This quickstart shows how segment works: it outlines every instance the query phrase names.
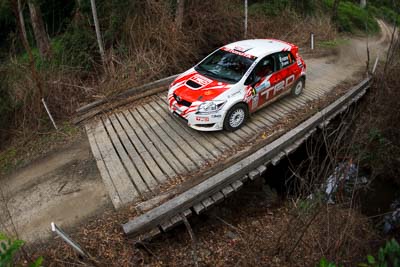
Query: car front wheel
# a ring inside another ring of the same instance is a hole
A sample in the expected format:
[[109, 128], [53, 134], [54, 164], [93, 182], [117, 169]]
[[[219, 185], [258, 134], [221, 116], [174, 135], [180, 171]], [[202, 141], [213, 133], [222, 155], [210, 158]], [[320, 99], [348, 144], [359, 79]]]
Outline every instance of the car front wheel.
[[242, 127], [246, 121], [248, 117], [248, 110], [246, 105], [242, 103], [241, 103], [234, 105], [227, 113], [224, 120], [224, 129], [231, 132], [236, 130]]

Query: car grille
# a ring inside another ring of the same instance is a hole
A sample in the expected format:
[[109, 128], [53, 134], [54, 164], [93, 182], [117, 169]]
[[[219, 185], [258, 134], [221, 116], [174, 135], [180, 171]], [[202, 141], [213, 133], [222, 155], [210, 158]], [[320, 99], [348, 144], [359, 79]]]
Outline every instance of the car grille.
[[174, 92], [173, 96], [175, 100], [176, 100], [179, 105], [184, 105], [182, 106], [190, 107], [192, 103], [192, 102], [187, 101], [181, 98], [180, 99], [179, 101], [177, 98], [177, 96]]

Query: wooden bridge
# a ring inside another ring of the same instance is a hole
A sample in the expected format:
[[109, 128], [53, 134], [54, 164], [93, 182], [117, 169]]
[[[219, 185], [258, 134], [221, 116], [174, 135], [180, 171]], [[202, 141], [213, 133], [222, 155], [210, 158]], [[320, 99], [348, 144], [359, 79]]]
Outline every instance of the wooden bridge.
[[308, 69], [307, 85], [302, 95], [298, 97], [287, 97], [255, 113], [244, 127], [234, 132], [198, 132], [188, 127], [185, 122], [169, 114], [166, 96], [167, 86], [163, 92], [135, 101], [121, 110], [99, 117], [86, 125], [91, 147], [103, 179], [107, 187], [113, 203], [116, 208], [136, 200], [145, 200], [154, 196], [171, 183], [175, 184], [186, 182], [188, 178], [193, 178], [193, 174], [213, 173], [212, 169], [220, 167], [221, 160], [227, 164], [229, 157], [240, 158], [239, 154], [244, 154], [249, 150], [248, 146], [256, 143], [260, 137], [265, 139], [276, 129], [282, 129], [289, 116], [304, 119], [296, 113], [300, 110], [316, 108], [339, 82], [332, 75], [348, 78], [348, 70], [336, 70], [334, 65], [325, 64], [316, 68], [310, 63]]
[[127, 234], [151, 236], [169, 229], [182, 221], [183, 217], [201, 213], [212, 205], [221, 201], [239, 189], [245, 181], [255, 179], [264, 173], [268, 164], [275, 164], [284, 156], [292, 152], [319, 127], [328, 121], [365, 93], [369, 83], [369, 79], [364, 80], [357, 86], [345, 89], [336, 87], [345, 81], [354, 80], [354, 75], [363, 67], [361, 62], [347, 65], [332, 64], [330, 59], [307, 59], [308, 72], [306, 88], [299, 97], [288, 96], [253, 114], [245, 126], [234, 132], [199, 132], [190, 128], [183, 122], [169, 113], [166, 99], [168, 79], [145, 87], [148, 96], [138, 99], [108, 112], [100, 114], [85, 124], [93, 154], [113, 204], [117, 208], [129, 203], [146, 201], [156, 199], [161, 195], [169, 199], [148, 212], [122, 226]]

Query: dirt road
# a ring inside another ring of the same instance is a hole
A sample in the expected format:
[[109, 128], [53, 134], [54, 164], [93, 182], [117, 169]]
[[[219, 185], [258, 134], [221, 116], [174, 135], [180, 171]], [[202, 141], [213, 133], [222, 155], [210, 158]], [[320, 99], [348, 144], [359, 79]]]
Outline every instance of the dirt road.
[[0, 212], [1, 230], [5, 229], [9, 233], [13, 232], [11, 221], [6, 211], [10, 211], [13, 221], [21, 238], [28, 241], [32, 241], [38, 238], [44, 238], [50, 234], [50, 223], [53, 221], [62, 226], [71, 226], [83, 220], [89, 216], [101, 211], [110, 206], [110, 202], [100, 177], [88, 143], [86, 139], [80, 140], [64, 150], [55, 152], [47, 157], [36, 161], [16, 172], [11, 176], [1, 180], [1, 185], [7, 205], [2, 200]]
[[[47, 238], [50, 234], [50, 222], [54, 221], [64, 227], [74, 226], [91, 216], [106, 209], [112, 209], [112, 205], [98, 171], [87, 140], [86, 139], [77, 141], [68, 148], [53, 153], [46, 157], [36, 161], [25, 167], [14, 172], [12, 176], [0, 178], [0, 184], [5, 201], [0, 201], [0, 231], [12, 233], [13, 229], [9, 214], [11, 214], [12, 220], [21, 238], [28, 241], [33, 241], [39, 238]], [[306, 58], [309, 75], [318, 78], [318, 70], [321, 65], [328, 65], [332, 66], [332, 71], [345, 68], [347, 76], [337, 75], [335, 82], [339, 84], [346, 80], [360, 78], [355, 76], [361, 70], [365, 69], [367, 43], [365, 38], [353, 38], [340, 47], [338, 55], [326, 58]], [[382, 59], [391, 33], [389, 27], [380, 22], [382, 32], [381, 37], [368, 39], [371, 61], [378, 55]]]

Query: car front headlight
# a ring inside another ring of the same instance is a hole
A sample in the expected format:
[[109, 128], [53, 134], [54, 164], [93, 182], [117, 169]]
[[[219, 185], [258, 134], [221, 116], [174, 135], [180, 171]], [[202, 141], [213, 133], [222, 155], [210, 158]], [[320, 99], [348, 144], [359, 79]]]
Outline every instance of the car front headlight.
[[207, 101], [199, 105], [197, 112], [199, 114], [208, 114], [216, 112], [220, 110], [226, 102], [227, 101], [219, 100], [214, 100], [212, 101]]

